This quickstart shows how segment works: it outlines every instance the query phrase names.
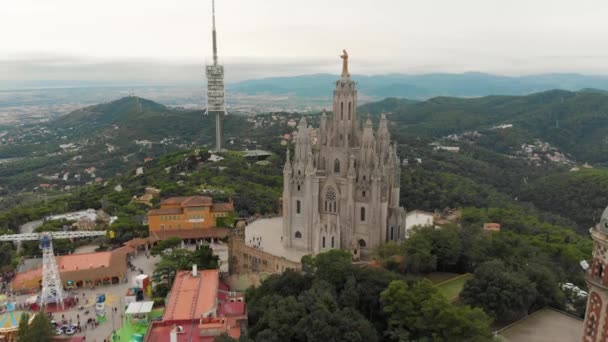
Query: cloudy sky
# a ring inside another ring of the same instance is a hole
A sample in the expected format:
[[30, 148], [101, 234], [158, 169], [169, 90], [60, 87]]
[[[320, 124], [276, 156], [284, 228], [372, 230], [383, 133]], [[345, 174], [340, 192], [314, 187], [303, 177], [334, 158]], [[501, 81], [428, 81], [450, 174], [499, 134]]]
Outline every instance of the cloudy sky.
[[[349, 50], [352, 72], [362, 74], [450, 72], [478, 71], [507, 75], [516, 75], [552, 72], [575, 72], [589, 74], [608, 74], [608, 20], [608, 1], [604, 0], [363, 0], [216, 0], [216, 9], [220, 56], [226, 67], [228, 80], [325, 72], [338, 73], [340, 66], [339, 54], [343, 48]], [[9, 0], [0, 3], [0, 80], [38, 80], [53, 79], [96, 80], [145, 80], [151, 82], [190, 82], [203, 76], [202, 64], [210, 60], [211, 46], [211, 0]]]

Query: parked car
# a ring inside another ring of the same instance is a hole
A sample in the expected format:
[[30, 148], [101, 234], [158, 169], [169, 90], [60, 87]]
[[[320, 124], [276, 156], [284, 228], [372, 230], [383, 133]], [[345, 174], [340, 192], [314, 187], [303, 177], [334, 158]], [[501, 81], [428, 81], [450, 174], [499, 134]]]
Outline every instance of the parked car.
[[74, 335], [76, 333], [76, 329], [72, 326], [71, 327], [67, 327], [64, 331], [65, 334], [69, 336]]

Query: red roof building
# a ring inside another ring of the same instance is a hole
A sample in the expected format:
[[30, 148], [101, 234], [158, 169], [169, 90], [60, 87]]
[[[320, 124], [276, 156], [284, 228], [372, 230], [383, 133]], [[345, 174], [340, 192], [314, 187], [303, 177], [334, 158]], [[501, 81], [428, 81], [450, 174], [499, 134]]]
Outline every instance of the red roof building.
[[[126, 257], [127, 251], [123, 249], [118, 249], [111, 251], [67, 255], [55, 257], [62, 281], [67, 287], [71, 281], [72, 286], [80, 287], [93, 284], [112, 283], [119, 283], [124, 277], [126, 273]], [[22, 273], [17, 273], [12, 282], [13, 291], [22, 292], [38, 288], [41, 283], [42, 275], [42, 266]]]
[[484, 223], [483, 230], [484, 228], [484, 231], [500, 232], [501, 230], [501, 225], [498, 223]]
[[225, 333], [234, 338], [239, 338], [241, 333], [247, 327], [247, 314], [243, 295], [227, 291], [228, 287], [224, 284], [219, 282], [219, 269], [197, 271], [181, 271], [177, 274], [168, 298], [162, 321], [151, 323], [145, 338], [144, 342], [163, 342], [171, 340], [171, 334], [175, 334], [177, 342], [213, 342], [215, 337]]

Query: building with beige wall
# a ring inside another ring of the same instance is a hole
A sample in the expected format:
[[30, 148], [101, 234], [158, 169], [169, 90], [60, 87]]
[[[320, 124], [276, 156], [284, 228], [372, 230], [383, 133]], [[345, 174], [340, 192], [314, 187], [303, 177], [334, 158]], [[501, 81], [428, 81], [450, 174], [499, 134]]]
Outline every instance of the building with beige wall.
[[201, 230], [213, 228], [218, 226], [218, 219], [232, 215], [234, 208], [233, 203], [213, 203], [211, 197], [201, 196], [192, 196], [188, 197], [173, 197], [163, 200], [160, 204], [160, 208], [148, 211], [148, 223], [150, 235], [156, 232], [166, 233], [175, 230]]

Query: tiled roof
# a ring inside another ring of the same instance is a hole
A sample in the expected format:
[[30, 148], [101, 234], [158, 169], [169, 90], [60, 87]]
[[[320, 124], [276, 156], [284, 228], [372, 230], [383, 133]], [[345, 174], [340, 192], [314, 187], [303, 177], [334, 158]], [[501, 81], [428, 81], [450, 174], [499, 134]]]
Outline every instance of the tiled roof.
[[214, 212], [229, 212], [234, 211], [234, 207], [232, 203], [213, 203], [211, 210]]
[[163, 321], [177, 320], [198, 319], [216, 310], [216, 298], [219, 280], [219, 270], [214, 269], [212, 270], [202, 270], [198, 272], [197, 276], [192, 276], [191, 271], [181, 271], [177, 273], [167, 303], [163, 317]]
[[164, 204], [180, 204], [188, 197], [171, 197], [161, 201], [161, 205]]
[[182, 207], [184, 207], [207, 206], [212, 205], [212, 199], [211, 197], [203, 196], [190, 196], [192, 197], [187, 197], [181, 204]]
[[113, 253], [110, 251], [105, 252], [101, 252], [80, 254], [74, 254], [56, 257], [57, 264], [60, 271], [70, 271], [94, 268], [103, 267], [110, 267], [110, 264]]
[[[60, 256], [56, 256], [56, 262], [60, 272], [67, 272], [103, 268], [111, 268], [111, 261], [115, 254], [115, 251], [106, 251], [106, 252], [85, 253], [81, 254], [75, 254]], [[42, 267], [39, 267], [25, 272], [17, 273], [13, 280], [13, 284], [19, 284], [25, 281], [42, 277]], [[115, 250], [121, 253], [121, 249]]]
[[149, 215], [155, 215], [174, 214], [180, 214], [182, 213], [182, 209], [180, 208], [161, 208], [159, 209], [154, 209], [149, 211], [148, 214]]

